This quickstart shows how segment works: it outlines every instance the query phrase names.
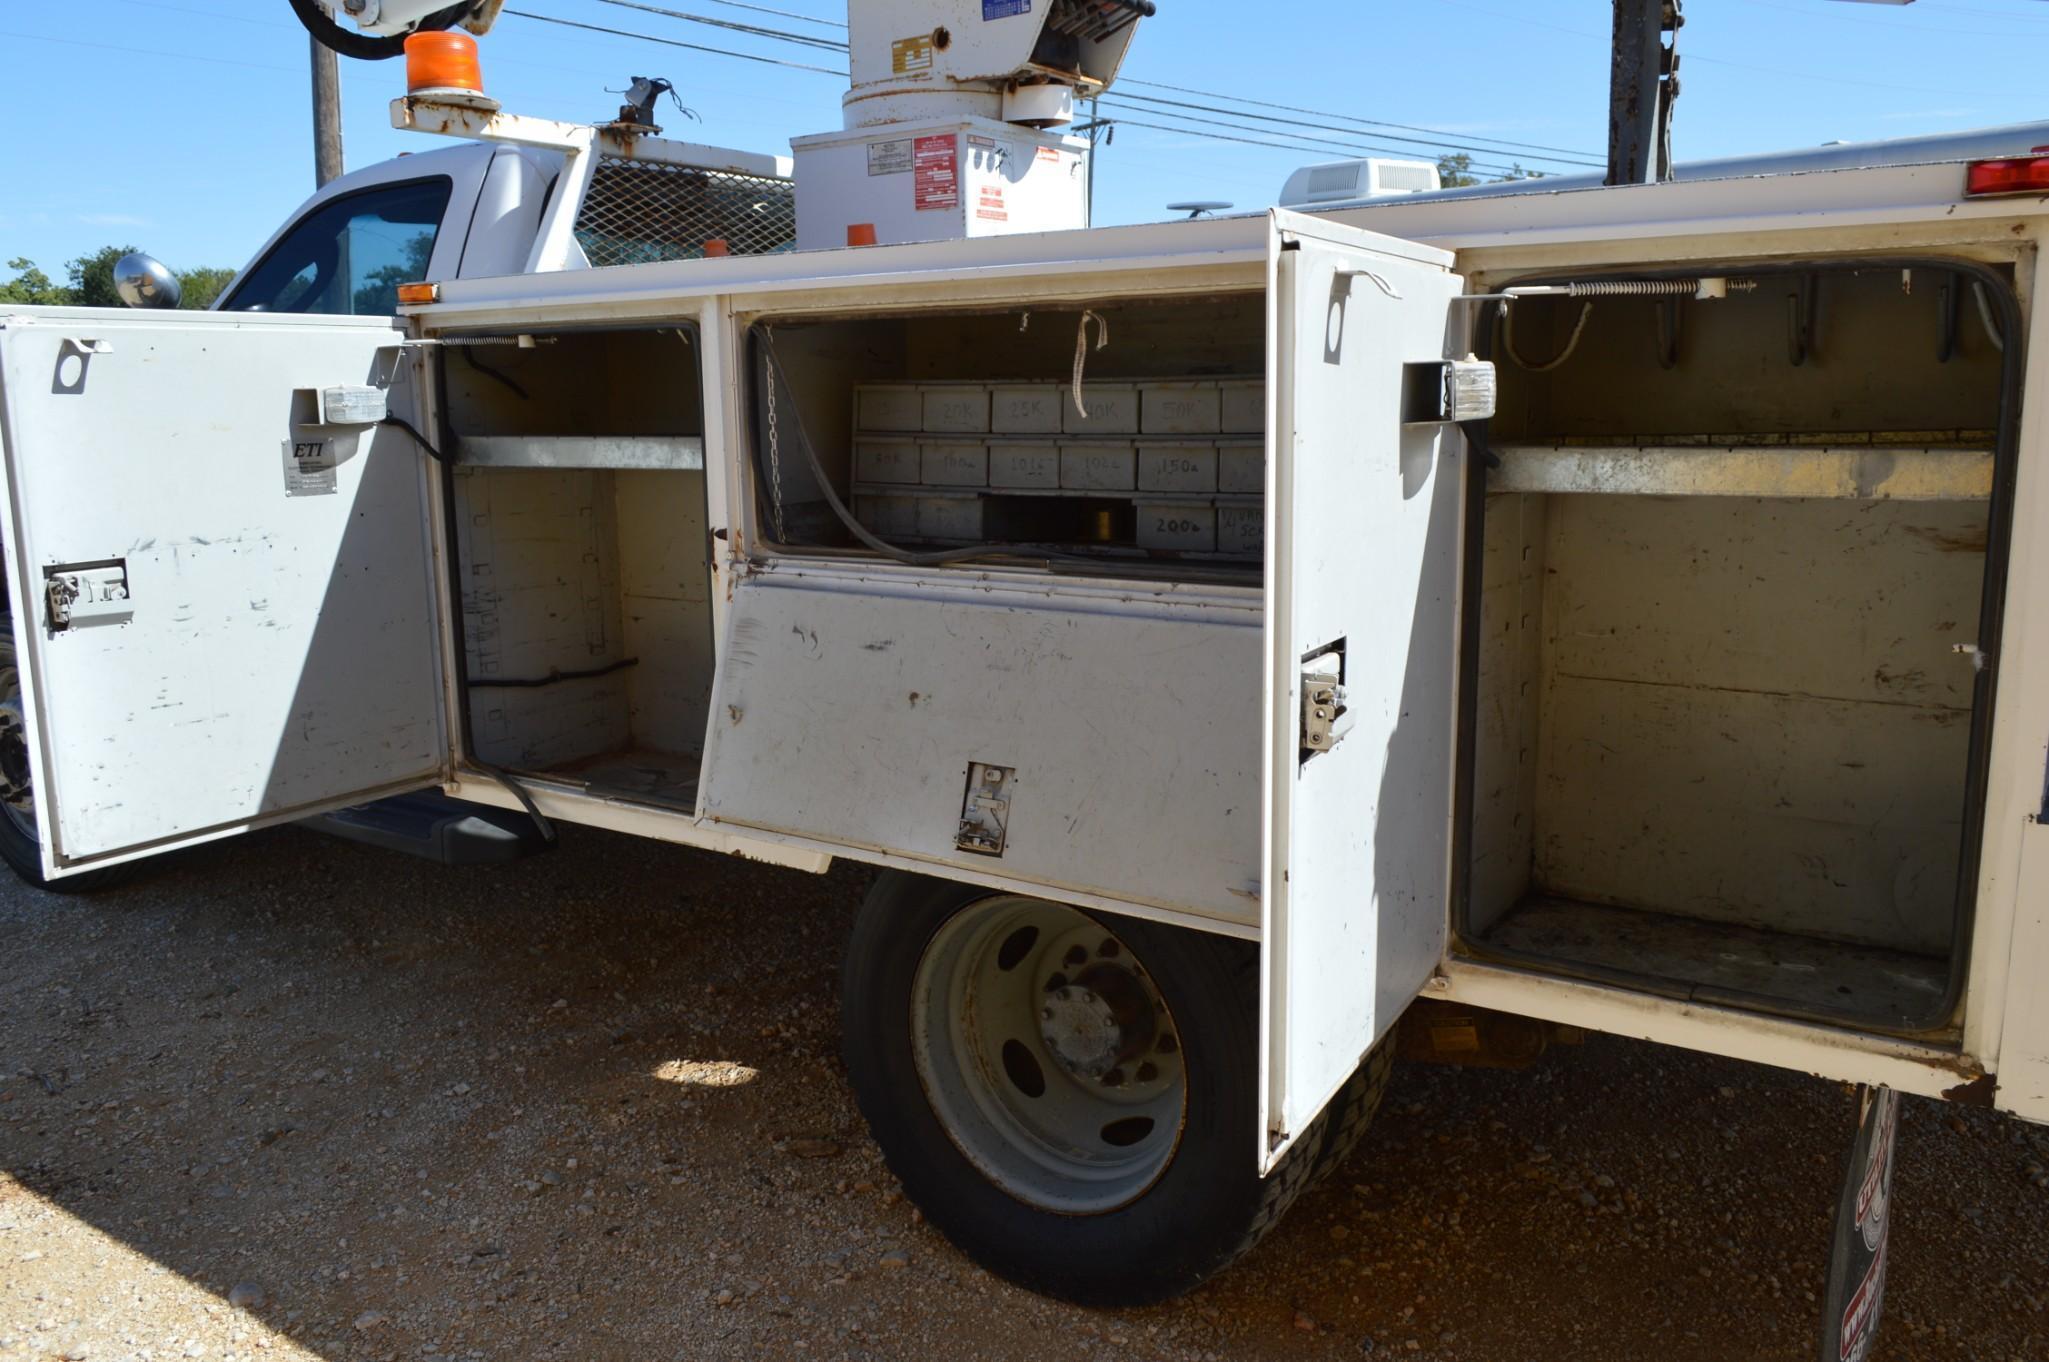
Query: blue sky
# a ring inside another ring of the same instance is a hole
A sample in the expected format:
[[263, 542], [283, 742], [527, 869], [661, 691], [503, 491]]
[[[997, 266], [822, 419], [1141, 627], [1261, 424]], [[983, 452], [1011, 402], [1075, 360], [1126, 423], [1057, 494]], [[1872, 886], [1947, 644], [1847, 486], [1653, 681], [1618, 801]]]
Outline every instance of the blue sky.
[[[283, 0], [8, 0], [0, 6], [0, 261], [26, 255], [58, 275], [65, 260], [107, 243], [142, 245], [174, 266], [240, 265], [312, 189], [306, 39]], [[1607, 0], [1159, 0], [1160, 14], [1140, 29], [1124, 76], [1423, 128], [1434, 142], [1533, 142], [1599, 157], [1605, 143]], [[1679, 159], [2049, 119], [2041, 68], [2049, 49], [2049, 3], [2035, 0], [1923, 0], [1906, 7], [1813, 0], [1688, 0], [1676, 139]], [[838, 128], [840, 79], [506, 16], [482, 44], [487, 86], [511, 110], [584, 122], [609, 116], [629, 75], [667, 75], [703, 121], [664, 118], [672, 134], [757, 151], [786, 151], [789, 136]], [[1157, 219], [1168, 201], [1205, 197], [1257, 208], [1271, 202], [1292, 167], [1345, 154], [1239, 145], [1135, 125], [1166, 113], [1218, 116], [1154, 105], [1152, 114], [1134, 109], [1098, 163], [1098, 222]], [[344, 62], [345, 151], [351, 169], [433, 143], [388, 129], [386, 104], [403, 86], [401, 63]], [[836, 65], [834, 56], [588, 0], [512, 0], [512, 8], [685, 41]], [[832, 36], [832, 28], [732, 10], [709, 0], [661, 0], [667, 7]], [[1403, 147], [1356, 128], [1319, 131], [1240, 122], [1240, 134], [1262, 139], [1284, 131]], [[836, 0], [758, 0], [784, 11], [843, 20]], [[1542, 164], [1525, 153], [1488, 149], [1476, 158]], [[1127, 93], [1212, 102], [1132, 83]]]

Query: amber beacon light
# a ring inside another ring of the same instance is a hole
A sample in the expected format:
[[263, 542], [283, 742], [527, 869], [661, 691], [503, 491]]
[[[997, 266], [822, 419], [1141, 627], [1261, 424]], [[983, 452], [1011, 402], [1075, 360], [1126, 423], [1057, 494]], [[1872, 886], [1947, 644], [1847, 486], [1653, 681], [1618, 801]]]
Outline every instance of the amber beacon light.
[[450, 31], [421, 31], [407, 36], [404, 43], [409, 95], [445, 95], [456, 91], [479, 96], [483, 90], [477, 44], [471, 35]]

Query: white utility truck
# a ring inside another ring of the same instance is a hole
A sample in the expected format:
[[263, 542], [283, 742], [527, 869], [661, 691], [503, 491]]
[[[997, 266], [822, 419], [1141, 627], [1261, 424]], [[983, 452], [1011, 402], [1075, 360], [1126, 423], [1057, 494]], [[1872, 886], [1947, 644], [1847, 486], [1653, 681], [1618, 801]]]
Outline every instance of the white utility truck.
[[[846, 953], [843, 1020], [851, 1081], [892, 1167], [935, 1224], [993, 1270], [1072, 1299], [1133, 1302], [1184, 1290], [1236, 1258], [1356, 1138], [1384, 1086], [1394, 1024], [1422, 998], [1417, 1044], [1452, 1058], [1555, 1027], [1603, 1030], [1869, 1085], [1870, 1139], [1843, 1211], [1862, 1246], [1838, 1331], [1867, 1343], [1882, 1269], [1895, 1092], [2049, 1116], [2049, 424], [2024, 393], [2049, 381], [2030, 329], [2048, 301], [2049, 155], [1467, 197], [1087, 230], [959, 229], [888, 245], [887, 195], [959, 207], [981, 132], [950, 110], [839, 207], [884, 245], [476, 277], [450, 271], [438, 240], [402, 318], [15, 309], [0, 315], [7, 557], [20, 695], [16, 754], [51, 878], [415, 788], [815, 871], [841, 856], [883, 867]], [[1038, 30], [1070, 11], [959, 0], [956, 30], [1017, 24], [1008, 71], [1044, 76]], [[1073, 173], [1038, 152], [997, 158], [1006, 174]], [[399, 102], [402, 120], [459, 109], [423, 92]]]

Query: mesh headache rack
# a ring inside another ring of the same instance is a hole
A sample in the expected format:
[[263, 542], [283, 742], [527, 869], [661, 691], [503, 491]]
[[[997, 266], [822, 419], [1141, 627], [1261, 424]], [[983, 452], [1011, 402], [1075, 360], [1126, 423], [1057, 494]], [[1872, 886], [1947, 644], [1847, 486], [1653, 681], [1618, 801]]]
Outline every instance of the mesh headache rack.
[[601, 155], [577, 219], [574, 235], [593, 267], [698, 258], [710, 255], [757, 255], [793, 249], [796, 229], [794, 186], [790, 180], [701, 168], [670, 162]]

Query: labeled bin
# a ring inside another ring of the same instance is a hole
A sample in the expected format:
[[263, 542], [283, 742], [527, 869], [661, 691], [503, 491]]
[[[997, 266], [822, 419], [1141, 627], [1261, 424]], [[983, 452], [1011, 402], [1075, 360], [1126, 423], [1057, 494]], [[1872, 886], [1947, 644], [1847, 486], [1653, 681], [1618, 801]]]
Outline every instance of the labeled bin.
[[1252, 504], [1227, 504], [1217, 506], [1216, 546], [1217, 552], [1237, 558], [1258, 558], [1263, 556], [1265, 514], [1263, 506]]
[[987, 433], [990, 428], [990, 403], [988, 385], [977, 383], [924, 384], [920, 387], [922, 430], [928, 433]]
[[1062, 432], [1061, 406], [1067, 397], [1065, 388], [1055, 384], [997, 384], [990, 387], [990, 431], [1001, 434], [1058, 434]]
[[985, 441], [972, 441], [927, 439], [920, 444], [921, 483], [930, 486], [982, 487], [988, 484], [988, 449]]
[[1064, 389], [1061, 406], [1062, 430], [1067, 434], [1133, 435], [1140, 430], [1139, 394], [1137, 386], [1129, 383], [1083, 383], [1082, 396], [1087, 412], [1086, 417], [1077, 411], [1070, 391]]
[[1065, 489], [1132, 491], [1136, 485], [1136, 456], [1133, 444], [1128, 441], [1070, 441], [1060, 445], [1060, 486]]
[[1139, 548], [1154, 550], [1209, 552], [1217, 548], [1217, 507], [1207, 503], [1139, 500], [1134, 504], [1137, 516], [1136, 541]]
[[923, 410], [920, 388], [913, 384], [872, 384], [857, 387], [855, 397], [855, 430], [863, 432], [889, 433], [894, 432], [915, 433], [923, 429]]
[[1142, 440], [1137, 443], [1137, 488], [1142, 491], [1213, 492], [1217, 490], [1218, 456], [1216, 443], [1207, 441]]
[[1215, 435], [1220, 432], [1221, 414], [1219, 389], [1215, 381], [1169, 381], [1140, 384], [1141, 402], [1140, 432], [1148, 435], [1201, 434]]
[[990, 487], [1029, 490], [1051, 490], [1061, 487], [1059, 446], [1048, 441], [992, 439], [988, 444], [988, 482]]
[[920, 448], [914, 438], [858, 437], [854, 440], [855, 478], [862, 482], [916, 484], [922, 480]]

